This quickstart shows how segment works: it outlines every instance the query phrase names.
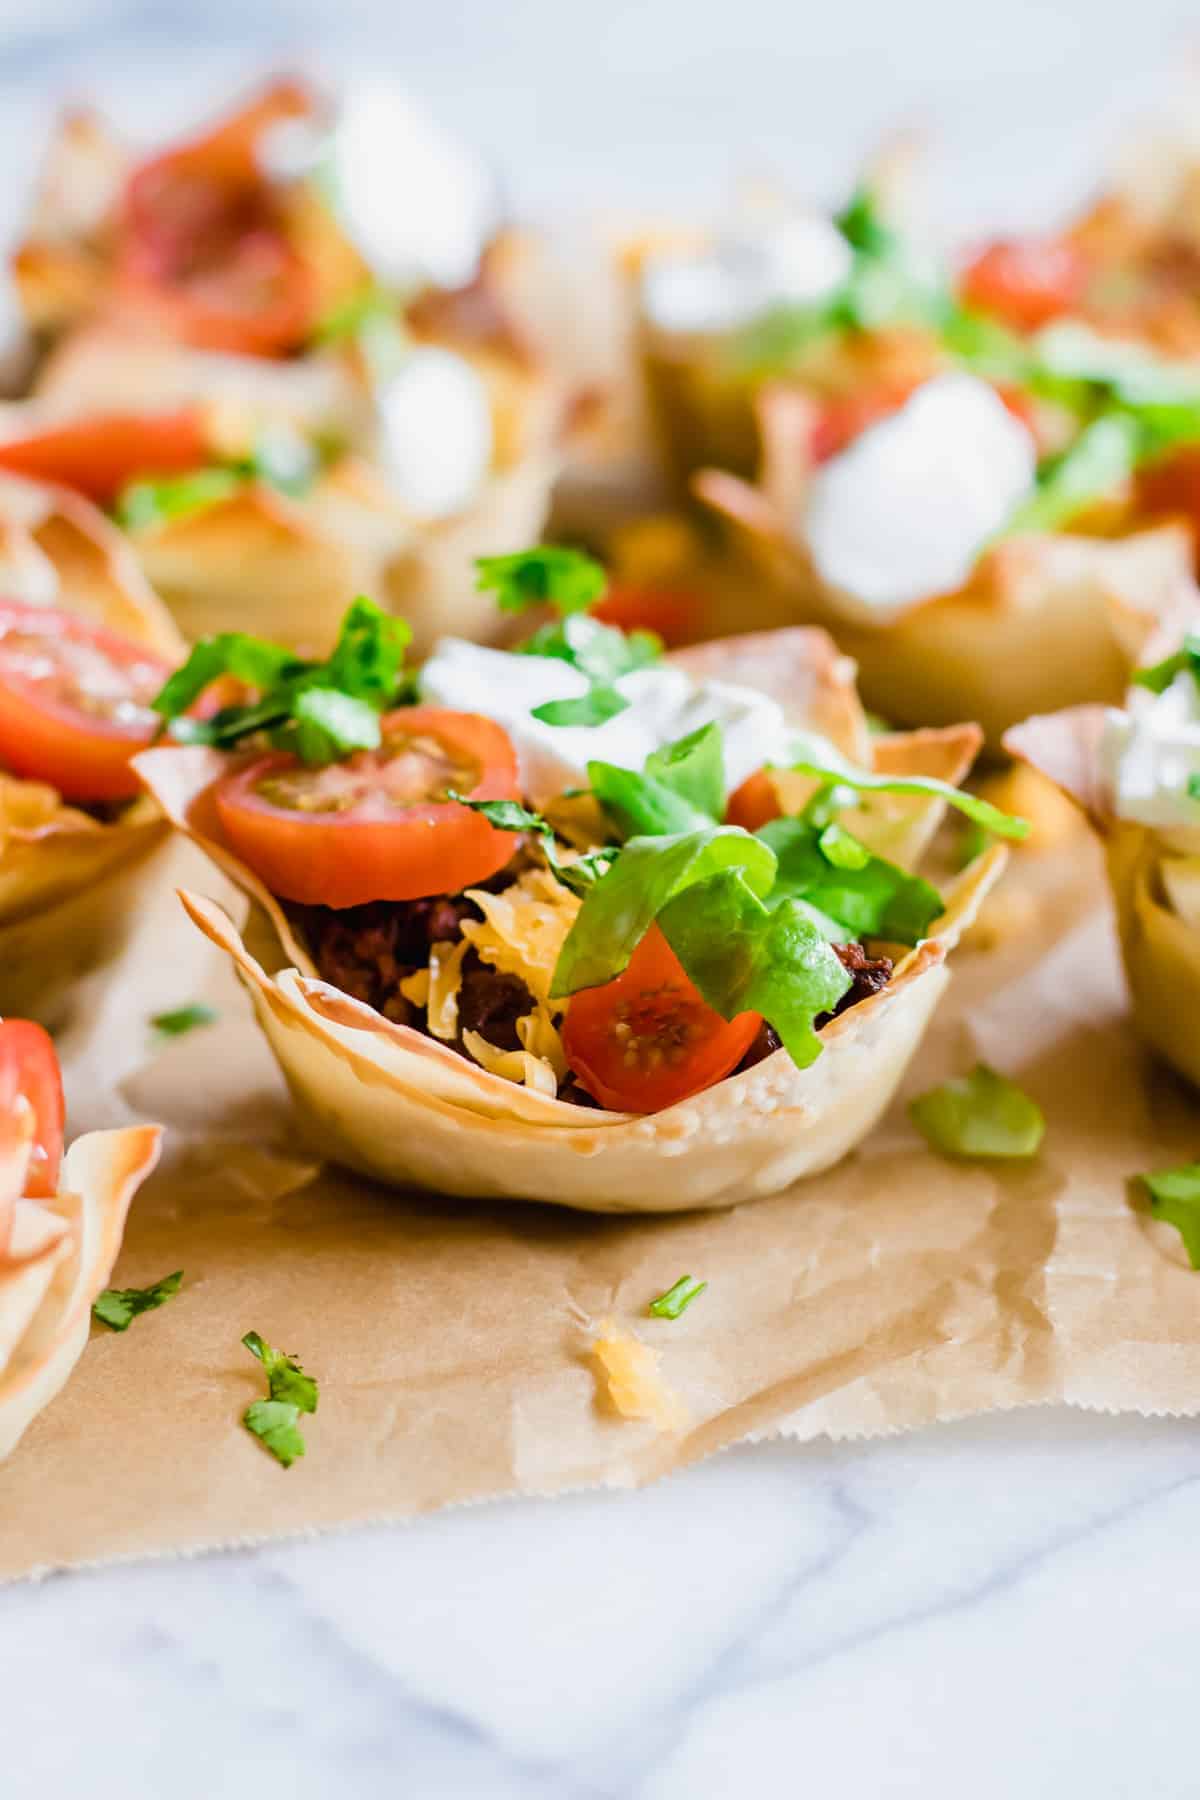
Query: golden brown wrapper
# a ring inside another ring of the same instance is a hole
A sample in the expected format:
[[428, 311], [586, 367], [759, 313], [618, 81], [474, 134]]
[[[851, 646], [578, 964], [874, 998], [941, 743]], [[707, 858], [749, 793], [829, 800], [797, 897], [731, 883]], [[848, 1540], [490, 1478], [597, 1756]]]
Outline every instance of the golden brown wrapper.
[[[137, 797], [106, 823], [62, 802], [52, 788], [0, 773], [0, 1014], [27, 1015], [52, 1026], [60, 1023], [75, 981], [120, 951], [132, 927], [150, 854], [168, 835], [158, 808], [143, 797]], [[150, 587], [121, 536], [94, 506], [75, 494], [6, 476], [0, 478], [0, 555], [12, 572], [1, 585], [25, 604], [44, 604], [77, 613], [175, 660], [183, 655], [183, 642], [160, 600]]]
[[781, 617], [823, 625], [858, 663], [860, 689], [867, 704], [898, 724], [947, 724], [964, 717], [978, 720], [993, 750], [1008, 727], [1029, 716], [1087, 702], [1119, 703], [1147, 640], [1168, 621], [1196, 605], [1189, 534], [1173, 524], [1115, 538], [1038, 534], [1003, 540], [984, 553], [967, 584], [956, 592], [932, 597], [880, 619], [822, 582], [793, 523], [807, 475], [806, 452], [799, 447], [809, 417], [803, 397], [776, 388], [762, 397], [764, 465], [757, 487], [725, 471], [707, 469], [695, 478], [695, 491], [729, 526], [734, 547], [777, 596]]
[[45, 1201], [17, 1200], [13, 1232], [5, 1254], [0, 1254], [0, 1460], [12, 1451], [32, 1419], [53, 1399], [70, 1375], [86, 1344], [93, 1303], [107, 1283], [121, 1245], [126, 1214], [136, 1191], [158, 1160], [161, 1132], [155, 1125], [89, 1133], [74, 1142], [63, 1160], [58, 1197]]
[[1006, 734], [1005, 747], [1054, 781], [1086, 814], [1102, 841], [1133, 1017], [1143, 1039], [1183, 1076], [1200, 1087], [1200, 932], [1174, 912], [1168, 902], [1161, 873], [1165, 850], [1163, 834], [1154, 828], [1115, 817], [1102, 780], [1098, 752], [1104, 720], [1103, 708], [1084, 707], [1030, 719]]
[[[235, 961], [316, 1149], [392, 1185], [420, 1184], [448, 1194], [539, 1200], [585, 1210], [666, 1212], [724, 1205], [777, 1191], [800, 1176], [830, 1166], [861, 1140], [890, 1101], [948, 979], [946, 959], [1005, 863], [1005, 850], [993, 849], [959, 879], [928, 939], [901, 959], [887, 988], [824, 1026], [821, 1057], [801, 1071], [783, 1051], [664, 1112], [642, 1117], [585, 1109], [502, 1080], [416, 1030], [393, 1023], [320, 980], [275, 900], [222, 843], [211, 792], [230, 762], [215, 752], [193, 748], [148, 751], [135, 761], [140, 776], [172, 821], [196, 840], [253, 901], [249, 949], [219, 908], [191, 892], [180, 895], [194, 923]], [[763, 661], [776, 681], [806, 644], [812, 651], [811, 685], [791, 679], [792, 699], [827, 705], [848, 679], [846, 666], [820, 634], [781, 633], [774, 667], [760, 635], [722, 645], [725, 678], [749, 680]], [[868, 796], [850, 821], [859, 834], [900, 861], [920, 853], [943, 811], [942, 803], [911, 796]], [[891, 771], [961, 775], [980, 744], [976, 727], [876, 740], [878, 765]], [[859, 726], [843, 696], [843, 724], [855, 737]]]

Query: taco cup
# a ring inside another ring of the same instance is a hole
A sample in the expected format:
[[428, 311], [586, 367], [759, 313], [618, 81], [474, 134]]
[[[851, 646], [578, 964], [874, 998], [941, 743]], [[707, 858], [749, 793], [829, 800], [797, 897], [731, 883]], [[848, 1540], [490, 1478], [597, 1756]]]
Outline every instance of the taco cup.
[[[934, 544], [930, 566], [943, 576], [923, 592], [865, 595], [849, 580], [831, 580], [832, 547], [824, 565], [805, 528], [819, 470], [812, 454], [812, 408], [803, 396], [774, 387], [760, 397], [764, 466], [757, 486], [724, 471], [704, 470], [694, 483], [698, 496], [726, 522], [735, 552], [776, 597], [780, 616], [824, 626], [856, 661], [865, 703], [898, 724], [945, 723], [964, 716], [978, 719], [993, 750], [1006, 728], [1032, 713], [1086, 701], [1117, 702], [1149, 638], [1192, 606], [1191, 542], [1186, 529], [1172, 523], [1139, 530], [1123, 511], [1124, 536], [1092, 510], [1099, 530], [1085, 535], [1086, 518], [1066, 530], [1001, 530], [1034, 473], [1032, 450], [1021, 463], [1021, 426], [977, 377], [958, 373], [924, 384], [893, 417], [867, 430], [834, 460], [841, 463], [940, 395], [947, 415], [965, 400], [958, 423], [979, 422], [995, 435], [997, 456], [1016, 457], [1009, 482], [981, 503], [990, 517], [969, 521], [970, 494], [962, 510], [964, 541], [953, 543], [958, 526], [949, 527], [945, 561]], [[935, 455], [959, 464], [965, 484], [981, 491], [967, 455], [948, 438]], [[891, 581], [896, 564], [881, 565], [863, 580]], [[902, 458], [896, 438], [898, 480], [922, 463]], [[895, 513], [892, 530], [908, 531], [908, 522]], [[940, 521], [931, 520], [928, 546]]]
[[426, 643], [441, 629], [470, 634], [492, 616], [456, 574], [472, 555], [501, 553], [536, 538], [544, 519], [556, 465], [556, 407], [551, 384], [530, 370], [492, 402], [472, 364], [447, 349], [409, 348], [381, 381], [352, 353], [331, 349], [287, 364], [145, 340], [125, 330], [93, 325], [50, 356], [30, 400], [0, 408], [0, 466], [74, 482], [117, 513], [133, 555], [187, 638], [238, 628], [323, 652], [331, 643], [348, 597], [367, 590], [406, 615]]
[[1189, 776], [1200, 769], [1200, 691], [1187, 650], [1148, 674], [1164, 674], [1158, 691], [1132, 688], [1126, 710], [1082, 707], [1028, 720], [1006, 733], [1005, 747], [1055, 782], [1082, 809], [1102, 841], [1134, 1022], [1143, 1040], [1179, 1073], [1200, 1088], [1200, 800], [1188, 789]]
[[4, 477], [0, 479], [0, 534], [7, 571], [4, 588], [19, 597], [0, 606], [0, 1009], [58, 1024], [77, 979], [114, 955], [131, 929], [153, 853], [168, 837], [162, 816], [131, 779], [122, 759], [152, 736], [152, 724], [128, 737], [118, 714], [133, 693], [148, 697], [182, 656], [182, 642], [119, 535], [97, 510], [77, 495]]
[[[444, 640], [417, 676], [417, 705], [383, 713], [378, 749], [310, 767], [297, 755], [176, 747], [142, 753], [136, 770], [163, 809], [251, 899], [245, 942], [217, 906], [190, 892], [181, 896], [192, 921], [235, 962], [313, 1142], [326, 1153], [392, 1185], [422, 1184], [450, 1194], [533, 1199], [595, 1211], [665, 1211], [733, 1204], [830, 1165], [861, 1140], [887, 1105], [948, 978], [946, 959], [1005, 859], [1000, 845], [975, 862], [945, 898], [910, 873], [948, 804], [977, 805], [954, 791], [981, 742], [974, 726], [870, 739], [847, 662], [819, 631], [762, 634], [656, 662], [632, 640], [603, 639], [603, 654], [644, 658], [620, 679], [624, 707], [593, 728], [531, 713], [593, 705], [579, 667], [544, 653], [508, 654]], [[815, 905], [828, 869], [810, 861], [821, 831], [866, 875], [839, 874], [826, 897], [862, 930]], [[836, 820], [803, 813], [844, 780]], [[767, 769], [772, 745], [803, 750], [800, 765]]]
[[156, 1125], [90, 1133], [78, 1139], [63, 1156], [61, 1085], [52, 1046], [38, 1028], [18, 1019], [0, 1022], [0, 1320], [0, 1460], [14, 1449], [29, 1424], [63, 1387], [87, 1342], [92, 1305], [105, 1287], [120, 1248], [126, 1214], [137, 1189], [158, 1161], [161, 1133]]

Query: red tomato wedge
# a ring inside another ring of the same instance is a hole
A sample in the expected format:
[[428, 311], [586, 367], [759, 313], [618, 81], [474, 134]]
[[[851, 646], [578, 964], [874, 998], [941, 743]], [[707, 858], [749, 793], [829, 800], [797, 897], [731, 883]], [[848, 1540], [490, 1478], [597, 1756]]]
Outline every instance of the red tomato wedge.
[[1091, 271], [1088, 262], [1075, 247], [1061, 241], [1030, 239], [997, 240], [986, 246], [965, 269], [960, 284], [963, 298], [974, 307], [994, 315], [1021, 331], [1031, 331], [1080, 307]]
[[56, 1194], [64, 1139], [65, 1107], [60, 1070], [52, 1040], [42, 1027], [27, 1020], [0, 1020], [0, 1122], [12, 1119], [23, 1101], [33, 1116], [33, 1143], [23, 1184], [23, 1193], [32, 1198], [46, 1198]]
[[668, 648], [683, 644], [696, 635], [702, 603], [698, 595], [678, 589], [649, 586], [626, 586], [618, 584], [610, 589], [601, 602], [592, 609], [593, 616], [602, 622], [629, 632], [639, 629], [652, 631], [660, 637]]
[[298, 346], [310, 334], [318, 301], [311, 274], [281, 227], [275, 196], [256, 159], [259, 140], [270, 125], [311, 112], [313, 100], [300, 83], [281, 81], [213, 131], [143, 164], [133, 174], [127, 187], [117, 267], [118, 288], [125, 303], [156, 321], [168, 333], [200, 348], [265, 356], [281, 354]]
[[747, 777], [729, 797], [726, 808], [726, 822], [752, 833], [768, 822], [780, 816], [782, 809], [771, 771], [764, 767]]
[[131, 798], [140, 790], [128, 760], [151, 742], [162, 722], [149, 705], [164, 683], [172, 666], [155, 653], [83, 619], [45, 608], [0, 602], [0, 767], [27, 779], [49, 783], [68, 801], [87, 803]]
[[204, 465], [211, 455], [205, 413], [196, 407], [163, 414], [104, 414], [51, 426], [26, 438], [0, 443], [0, 468], [31, 478], [74, 488], [101, 505], [109, 505], [128, 483], [138, 478], [183, 473]]
[[745, 1013], [728, 1022], [704, 1002], [656, 925], [643, 938], [624, 973], [605, 985], [576, 994], [569, 1002], [561, 1034], [568, 1065], [587, 1092], [608, 1109], [646, 1113], [660, 1110], [712, 1085], [736, 1068], [754, 1040], [762, 1022], [758, 1013]]
[[462, 890], [497, 873], [512, 858], [516, 839], [445, 795], [451, 789], [471, 799], [517, 799], [520, 791], [516, 752], [502, 727], [485, 717], [430, 706], [399, 709], [382, 718], [382, 746], [324, 767], [309, 767], [285, 752], [263, 756], [221, 781], [213, 798], [227, 843], [276, 896], [297, 902], [344, 908], [376, 900], [400, 901]]

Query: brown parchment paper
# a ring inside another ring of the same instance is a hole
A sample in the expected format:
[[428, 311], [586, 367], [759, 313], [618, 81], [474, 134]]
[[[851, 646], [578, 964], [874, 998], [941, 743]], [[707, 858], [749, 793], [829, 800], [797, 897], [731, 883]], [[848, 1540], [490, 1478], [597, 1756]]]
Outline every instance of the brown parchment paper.
[[[1128, 1184], [1136, 1172], [1193, 1158], [1200, 1149], [1200, 1103], [1140, 1051], [1129, 1030], [1098, 858], [1083, 833], [1054, 855], [1019, 855], [981, 930], [995, 942], [961, 956], [951, 992], [888, 1120], [846, 1164], [779, 1197], [725, 1213], [631, 1220], [399, 1196], [306, 1162], [279, 1078], [231, 979], [210, 962], [206, 976], [221, 1022], [155, 1051], [137, 1006], [148, 961], [169, 972], [189, 940], [184, 918], [156, 909], [129, 965], [115, 971], [66, 1039], [74, 1128], [141, 1116], [164, 1120], [171, 1136], [162, 1168], [135, 1204], [116, 1283], [140, 1286], [182, 1266], [182, 1294], [120, 1336], [97, 1327], [75, 1377], [0, 1471], [0, 1577], [97, 1560], [226, 1544], [415, 1512], [484, 1496], [646, 1481], [752, 1433], [873, 1434], [992, 1408], [1055, 1400], [1148, 1412], [1200, 1412], [1200, 1286], [1172, 1229], [1152, 1221]], [[1006, 1170], [941, 1161], [908, 1125], [903, 1100], [982, 1056], [1015, 1077], [1042, 1103], [1049, 1123], [1043, 1151], [1031, 1164]], [[322, 1383], [305, 1459], [284, 1472], [239, 1425], [241, 1411], [262, 1392], [261, 1372], [238, 1341], [250, 1327], [297, 1355]], [[662, 1373], [691, 1413], [689, 1429], [669, 1436], [610, 1411], [589, 1355], [590, 1320], [629, 1326], [661, 1352]], [[708, 1279], [709, 1289], [678, 1322], [646, 1319], [646, 1303], [684, 1272]]]

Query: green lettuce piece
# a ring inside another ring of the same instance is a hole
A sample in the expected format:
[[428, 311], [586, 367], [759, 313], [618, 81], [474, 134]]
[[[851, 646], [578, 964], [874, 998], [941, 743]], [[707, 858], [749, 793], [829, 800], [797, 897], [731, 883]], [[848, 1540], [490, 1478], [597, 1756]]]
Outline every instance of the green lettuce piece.
[[1053, 531], [1069, 521], [1085, 507], [1118, 489], [1131, 475], [1138, 463], [1140, 450], [1139, 430], [1135, 420], [1121, 414], [1108, 414], [1088, 425], [1066, 452], [1040, 471], [1037, 490], [1017, 507], [1005, 527], [1005, 534]]
[[[185, 663], [167, 681], [152, 703], [180, 741], [230, 747], [258, 732], [268, 731], [274, 746], [294, 752], [303, 760], [317, 765], [380, 743], [379, 715], [400, 699], [404, 655], [412, 633], [405, 622], [388, 614], [362, 595], [347, 610], [333, 654], [323, 663], [304, 661], [280, 646], [240, 633], [225, 633], [199, 640]], [[228, 675], [259, 691], [258, 698], [244, 705], [226, 706], [207, 720], [182, 717], [213, 682]]]
[[774, 1029], [797, 1067], [807, 1067], [822, 1053], [814, 1022], [821, 1015], [832, 1011], [853, 980], [803, 907], [787, 898], [770, 908], [751, 890], [741, 872], [733, 868], [683, 890], [662, 909], [657, 922], [680, 963], [708, 1005], [728, 1020], [748, 1011], [760, 1013]]
[[1035, 336], [1029, 351], [1038, 373], [1102, 389], [1115, 400], [1133, 409], [1184, 406], [1200, 407], [1200, 374], [1194, 365], [1162, 357], [1137, 342], [1105, 337], [1076, 321], [1062, 320], [1044, 327]]
[[1192, 1269], [1200, 1269], [1200, 1162], [1145, 1174], [1139, 1177], [1149, 1193], [1153, 1216], [1174, 1226], [1179, 1232]]
[[589, 787], [622, 838], [663, 835], [701, 829], [720, 822], [726, 809], [722, 728], [713, 722], [648, 755], [641, 773], [595, 759], [588, 764]]
[[933, 1148], [948, 1157], [966, 1159], [1019, 1159], [1034, 1156], [1041, 1142], [1046, 1122], [1037, 1104], [1010, 1080], [981, 1063], [966, 1077], [952, 1080], [915, 1099], [909, 1107], [910, 1118]]
[[681, 1277], [667, 1290], [649, 1303], [648, 1313], [652, 1316], [674, 1320], [678, 1318], [688, 1306], [706, 1290], [708, 1282], [698, 1281], [689, 1275]]
[[[835, 941], [875, 937], [902, 944], [914, 944], [927, 935], [929, 926], [945, 909], [937, 888], [878, 856], [841, 826], [816, 827], [803, 818], [784, 817], [768, 822], [757, 834], [776, 854], [779, 872], [767, 903], [771, 908], [784, 899], [803, 900], [843, 927]], [[853, 846], [853, 855], [847, 855], [847, 845]]]
[[1028, 822], [1006, 813], [976, 796], [932, 777], [878, 774], [857, 768], [839, 754], [827, 740], [799, 732], [794, 739], [794, 758], [788, 765], [794, 771], [860, 791], [917, 795], [940, 799], [997, 836], [1022, 840], [1030, 830]]
[[551, 989], [553, 997], [565, 997], [586, 988], [599, 986], [621, 974], [639, 943], [669, 902], [685, 888], [703, 882], [724, 870], [739, 870], [749, 891], [760, 897], [771, 891], [777, 859], [765, 843], [734, 826], [709, 826], [702, 829], [658, 837], [631, 837], [604, 876], [591, 888], [559, 954]]
[[568, 547], [542, 545], [520, 552], [476, 558], [477, 589], [494, 591], [501, 611], [518, 612], [548, 603], [563, 615], [587, 611], [606, 591], [607, 577], [602, 565], [582, 552]]
[[105, 1289], [92, 1305], [93, 1317], [115, 1331], [125, 1331], [135, 1317], [161, 1306], [179, 1291], [183, 1277], [183, 1270], [178, 1270], [145, 1288], [139, 1289]]
[[1187, 634], [1184, 639], [1182, 647], [1166, 659], [1155, 665], [1137, 670], [1132, 678], [1134, 683], [1158, 694], [1170, 686], [1179, 673], [1188, 671], [1200, 682], [1200, 634]]
[[132, 533], [155, 529], [203, 512], [229, 498], [244, 485], [244, 477], [234, 469], [218, 466], [198, 469], [182, 475], [138, 479], [126, 485], [117, 497], [114, 508], [115, 517], [122, 529]]

